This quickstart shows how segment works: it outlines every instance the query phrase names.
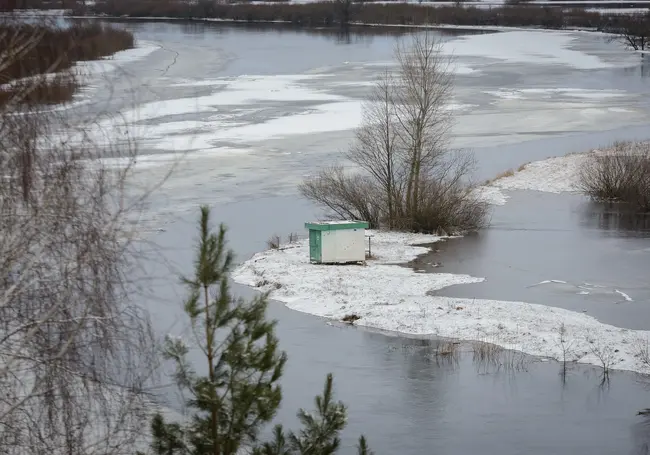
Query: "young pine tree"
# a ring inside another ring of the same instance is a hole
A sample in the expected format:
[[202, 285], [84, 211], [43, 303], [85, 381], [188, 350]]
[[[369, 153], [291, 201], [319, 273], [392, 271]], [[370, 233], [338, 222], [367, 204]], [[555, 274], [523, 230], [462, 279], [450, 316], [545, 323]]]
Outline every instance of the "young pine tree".
[[[332, 376], [328, 374], [323, 395], [316, 398], [317, 418], [301, 409], [298, 415], [305, 428], [297, 435], [290, 431], [286, 436], [280, 424], [275, 427], [273, 442], [262, 444], [258, 442], [259, 431], [274, 418], [281, 401], [281, 389], [278, 382], [286, 362], [286, 354], [278, 350], [278, 341], [275, 335], [275, 322], [266, 320], [267, 295], [262, 295], [249, 302], [232, 297], [228, 282], [233, 260], [232, 252], [226, 248], [225, 227], [221, 225], [217, 234], [210, 231], [210, 208], [203, 206], [201, 212], [199, 225], [200, 235], [196, 254], [194, 277], [182, 279], [190, 293], [183, 309], [189, 318], [195, 345], [204, 358], [207, 375], [200, 375], [188, 360], [189, 349], [182, 340], [169, 337], [165, 340], [164, 356], [175, 363], [175, 382], [189, 398], [186, 403], [193, 413], [188, 421], [167, 423], [159, 413], [154, 416], [151, 423], [151, 451], [157, 455], [233, 455], [237, 453], [253, 453], [259, 455], [325, 455], [335, 453], [339, 446], [339, 434], [346, 422], [346, 408], [342, 403], [333, 401]], [[365, 439], [361, 437], [358, 449], [360, 455], [370, 455]]]

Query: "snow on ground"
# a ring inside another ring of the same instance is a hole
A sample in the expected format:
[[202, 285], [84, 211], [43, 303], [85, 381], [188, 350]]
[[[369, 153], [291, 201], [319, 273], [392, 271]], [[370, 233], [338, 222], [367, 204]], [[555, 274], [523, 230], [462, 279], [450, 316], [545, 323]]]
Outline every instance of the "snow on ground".
[[508, 175], [500, 177], [489, 183], [476, 189], [479, 195], [491, 204], [496, 205], [504, 205], [509, 197], [501, 190], [529, 190], [556, 193], [580, 191], [577, 187], [578, 175], [580, 167], [588, 157], [590, 153], [599, 153], [595, 151], [579, 154], [572, 154], [565, 156], [552, 158], [527, 164], [520, 170]]
[[633, 14], [644, 14], [648, 12], [649, 8], [586, 8], [585, 10], [588, 12], [596, 12], [602, 14], [616, 15]]
[[555, 193], [578, 191], [577, 185], [577, 178], [580, 167], [588, 156], [588, 154], [574, 154], [565, 156], [552, 158], [545, 160], [527, 164], [523, 170], [516, 172], [512, 175], [501, 178], [492, 183], [492, 186], [500, 189], [511, 190], [517, 189], [526, 190], [531, 190]]
[[479, 283], [485, 279], [466, 275], [418, 273], [409, 268], [396, 265], [413, 259], [429, 249], [414, 244], [439, 241], [439, 237], [396, 233], [375, 232], [372, 242], [373, 259], [365, 265], [316, 265], [309, 262], [309, 247], [306, 240], [279, 249], [258, 253], [239, 267], [232, 276], [235, 281], [270, 293], [270, 297], [285, 303], [290, 309], [338, 320], [349, 314], [361, 317], [355, 324], [405, 334], [430, 335], [466, 340], [484, 341], [533, 355], [560, 359], [562, 355], [559, 331], [561, 324], [565, 326], [567, 344], [571, 345], [567, 359], [602, 366], [601, 357], [611, 368], [646, 372], [650, 371], [639, 356], [642, 346], [646, 345], [650, 332], [623, 329], [601, 323], [591, 316], [562, 309], [520, 302], [462, 299], [440, 296], [440, 290], [455, 284]]

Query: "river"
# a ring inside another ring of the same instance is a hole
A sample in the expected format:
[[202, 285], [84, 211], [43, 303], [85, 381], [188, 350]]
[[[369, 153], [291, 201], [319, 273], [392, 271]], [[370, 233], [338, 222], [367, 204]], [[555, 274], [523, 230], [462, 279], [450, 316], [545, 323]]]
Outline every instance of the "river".
[[[151, 236], [161, 256], [150, 263], [147, 302], [159, 334], [183, 330], [179, 321], [183, 292], [168, 275], [190, 271], [198, 203], [211, 204], [215, 219], [228, 225], [230, 245], [240, 261], [263, 249], [271, 234], [303, 233], [303, 223], [321, 213], [297, 195], [296, 186], [304, 176], [336, 160], [349, 144], [370, 84], [383, 68], [392, 68], [392, 52], [398, 32], [394, 29], [373, 29], [342, 34], [326, 30], [307, 31], [275, 26], [248, 27], [219, 24], [126, 22], [139, 40], [156, 48], [150, 54], [93, 83], [84, 95], [94, 102], [74, 109], [81, 117], [102, 107], [107, 112], [141, 111], [134, 128], [146, 166], [136, 175], [144, 182], [154, 182], [165, 174], [164, 168], [179, 151], [189, 151], [167, 182], [152, 195], [146, 221], [156, 228]], [[364, 432], [377, 454], [407, 453], [524, 455], [573, 454], [647, 454], [650, 433], [636, 412], [650, 403], [645, 380], [627, 372], [613, 372], [604, 384], [599, 369], [585, 366], [572, 367], [563, 381], [558, 364], [526, 357], [513, 368], [498, 369], [477, 363], [465, 344], [456, 358], [442, 362], [432, 354], [439, 340], [408, 338], [333, 324], [271, 302], [270, 315], [279, 321], [278, 334], [289, 359], [283, 382], [284, 400], [277, 420], [294, 427], [298, 407], [310, 407], [328, 372], [334, 373], [337, 396], [349, 406], [349, 425], [344, 434], [342, 453], [352, 453], [356, 435]], [[457, 43], [454, 146], [473, 148], [477, 158], [476, 179], [483, 179], [530, 161], [584, 150], [621, 139], [646, 138], [650, 119], [649, 84], [646, 61], [593, 34], [575, 33], [569, 46], [546, 54], [544, 32], [533, 32], [534, 50], [514, 44], [505, 50], [491, 34], [471, 35], [459, 31], [439, 35], [443, 41]], [[637, 222], [632, 229], [609, 229], [612, 223], [602, 222], [604, 208], [592, 206], [580, 196], [514, 192], [506, 205], [494, 208], [491, 227], [479, 235], [444, 243], [430, 261], [441, 261], [444, 270], [489, 277], [485, 283], [442, 289], [444, 295], [532, 301], [591, 313], [602, 321], [631, 328], [648, 328], [650, 254], [647, 225]], [[606, 290], [587, 301], [569, 286], [591, 281], [606, 284]], [[627, 292], [635, 302], [620, 304], [614, 289]], [[565, 288], [555, 283], [532, 286], [544, 280], [566, 280]], [[251, 296], [252, 290], [234, 285], [237, 294]], [[160, 399], [175, 406], [172, 392]], [[529, 39], [522, 31], [509, 40]]]

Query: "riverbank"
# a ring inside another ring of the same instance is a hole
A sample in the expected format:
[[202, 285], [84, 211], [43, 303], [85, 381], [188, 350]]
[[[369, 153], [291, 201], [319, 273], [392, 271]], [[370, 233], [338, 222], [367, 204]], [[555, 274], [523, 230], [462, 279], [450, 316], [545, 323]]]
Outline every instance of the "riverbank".
[[15, 54], [0, 60], [0, 82], [0, 106], [21, 104], [26, 105], [59, 104], [71, 101], [82, 83], [79, 72], [92, 66], [89, 62], [98, 61], [115, 54], [135, 47], [134, 34], [122, 29], [97, 23], [75, 23], [68, 27], [63, 28], [47, 21], [35, 24], [27, 24], [8, 21], [0, 25], [0, 48], [11, 50], [16, 49]]

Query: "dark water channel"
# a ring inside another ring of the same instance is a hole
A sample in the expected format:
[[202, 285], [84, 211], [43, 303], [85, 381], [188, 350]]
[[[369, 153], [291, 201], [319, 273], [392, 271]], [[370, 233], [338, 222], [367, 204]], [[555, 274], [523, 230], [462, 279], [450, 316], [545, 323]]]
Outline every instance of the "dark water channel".
[[416, 266], [433, 272], [464, 273], [487, 278], [484, 283], [454, 286], [437, 292], [447, 296], [502, 300], [522, 301], [560, 307], [589, 314], [603, 322], [622, 327], [647, 330], [650, 326], [650, 215], [635, 214], [621, 205], [593, 203], [578, 195], [515, 191], [506, 205], [498, 207], [494, 210], [489, 228], [479, 233], [441, 243], [435, 246], [435, 251], [419, 260]]
[[[650, 393], [643, 379], [630, 373], [613, 372], [603, 385], [599, 369], [586, 366], [573, 367], [563, 381], [557, 364], [524, 357], [515, 368], [499, 368], [475, 362], [468, 346], [462, 345], [454, 357], [435, 356], [439, 340], [407, 338], [332, 324], [319, 318], [289, 310], [273, 301], [269, 314], [278, 320], [278, 333], [289, 360], [283, 381], [284, 401], [277, 419], [290, 427], [296, 424], [295, 411], [300, 407], [310, 407], [328, 372], [334, 373], [337, 396], [349, 405], [349, 425], [344, 434], [342, 454], [353, 453], [356, 436], [364, 432], [377, 454], [433, 454], [452, 455], [647, 454], [650, 441], [650, 429], [635, 412], [650, 405]], [[431, 260], [442, 262], [444, 272], [456, 272], [488, 277], [486, 283], [443, 289], [443, 295], [531, 301], [581, 310], [615, 324], [647, 328], [650, 294], [648, 287], [650, 249], [647, 227], [624, 230], [625, 218], [588, 205], [578, 196], [515, 192], [505, 206], [496, 208], [490, 229], [478, 235], [442, 244]], [[128, 25], [142, 39], [153, 40], [179, 53], [179, 64], [169, 70], [167, 77], [204, 73], [214, 77], [247, 74], [288, 74], [347, 60], [380, 60], [389, 59], [395, 39], [386, 34], [355, 36], [351, 39], [287, 30], [279, 31], [156, 23]], [[273, 233], [303, 232], [303, 222], [319, 215], [315, 208], [294, 195], [278, 197], [255, 195], [230, 204], [212, 204], [215, 219], [228, 224], [230, 244], [240, 261], [265, 248], [265, 240]], [[149, 282], [146, 301], [159, 334], [182, 332], [182, 291], [169, 274], [189, 273], [192, 263], [192, 242], [196, 239], [195, 220], [184, 216], [153, 237], [158, 252], [148, 265]], [[567, 152], [582, 143], [593, 141], [594, 133], [575, 133], [512, 146], [478, 149], [479, 173], [491, 178], [496, 172], [536, 159]], [[531, 288], [532, 284], [551, 279], [604, 285], [585, 298], [553, 283]], [[643, 135], [644, 128], [634, 127], [629, 130], [599, 133], [605, 138], [629, 138]], [[617, 303], [612, 288], [627, 293], [635, 302]], [[220, 58], [198, 59], [203, 49], [216, 47]], [[254, 292], [242, 286], [233, 286], [237, 293], [248, 298]], [[174, 395], [171, 390], [160, 398], [174, 406]], [[305, 39], [314, 46], [305, 54]]]

